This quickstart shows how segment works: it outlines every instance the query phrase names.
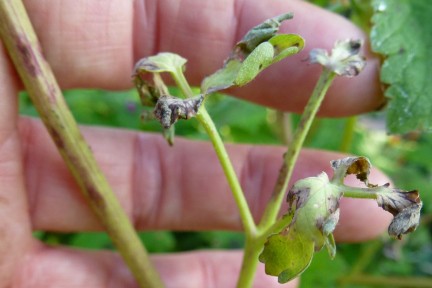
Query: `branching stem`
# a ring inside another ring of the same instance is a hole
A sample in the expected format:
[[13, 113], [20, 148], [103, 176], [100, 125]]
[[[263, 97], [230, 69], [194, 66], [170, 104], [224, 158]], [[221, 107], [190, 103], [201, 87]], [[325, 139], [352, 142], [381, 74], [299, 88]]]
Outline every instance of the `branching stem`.
[[[213, 121], [204, 106], [202, 104], [196, 117], [207, 133], [212, 143], [222, 167], [232, 192], [240, 214], [246, 237], [250, 237], [256, 234], [256, 225], [253, 218], [239, 181], [225, 147]], [[195, 96], [185, 77], [182, 70], [179, 68], [177, 72], [171, 74], [178, 86], [186, 97], [191, 98]]]
[[270, 226], [275, 222], [281, 206], [286, 191], [302, 146], [312, 123], [321, 104], [327, 91], [331, 84], [336, 74], [326, 68], [324, 68], [312, 94], [306, 106], [292, 140], [284, 157], [284, 161], [280, 170], [276, 184], [271, 197], [268, 203], [258, 227], [261, 228], [265, 228]]

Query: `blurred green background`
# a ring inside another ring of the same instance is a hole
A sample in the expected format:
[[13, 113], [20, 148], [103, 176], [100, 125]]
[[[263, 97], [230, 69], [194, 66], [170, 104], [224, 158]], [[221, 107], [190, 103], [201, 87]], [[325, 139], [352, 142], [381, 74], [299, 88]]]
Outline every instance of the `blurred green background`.
[[[331, 261], [325, 251], [318, 253], [314, 258], [310, 268], [301, 276], [301, 287], [431, 287], [432, 265], [431, 225], [432, 213], [430, 186], [432, 178], [432, 134], [413, 132], [406, 135], [389, 136], [385, 132], [385, 113], [376, 113], [357, 118], [339, 119], [316, 119], [306, 142], [307, 147], [347, 152], [368, 157], [374, 166], [386, 172], [393, 180], [396, 186], [404, 190], [419, 189], [423, 200], [422, 223], [417, 231], [400, 241], [391, 239], [385, 235], [373, 241], [359, 244], [339, 244], [336, 259]], [[223, 95], [214, 95], [205, 103], [224, 140], [230, 142], [262, 144], [284, 144], [297, 123], [299, 116], [294, 114], [285, 114]], [[74, 90], [65, 92], [66, 99], [78, 123], [116, 127], [161, 133], [160, 123], [154, 121], [140, 122], [140, 115], [144, 108], [139, 104], [138, 95], [134, 90], [117, 92], [94, 90]], [[161, 253], [203, 249], [237, 249], [243, 246], [243, 234], [223, 231], [194, 232], [149, 231], [138, 234], [150, 252]], [[63, 234], [46, 231], [34, 232], [36, 237], [52, 245], [66, 245], [89, 249], [113, 249], [112, 243], [105, 233], [85, 233]], [[371, 11], [359, 1], [337, 1], [315, 0], [317, 4], [350, 18], [360, 26], [365, 23], [361, 21]], [[193, 119], [189, 121], [181, 121], [176, 124], [176, 135], [194, 139], [208, 139], [196, 121]], [[22, 93], [20, 97], [20, 112], [25, 115], [38, 116], [26, 94]], [[173, 95], [177, 91], [172, 89]]]

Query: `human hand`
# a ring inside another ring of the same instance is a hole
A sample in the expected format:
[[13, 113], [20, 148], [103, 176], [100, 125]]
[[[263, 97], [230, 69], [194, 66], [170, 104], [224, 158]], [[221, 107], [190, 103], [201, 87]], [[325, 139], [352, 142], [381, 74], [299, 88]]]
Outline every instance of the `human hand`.
[[[108, 89], [123, 89], [131, 87], [130, 75], [136, 59], [163, 51], [175, 52], [188, 59], [188, 79], [195, 83], [219, 67], [235, 42], [249, 29], [264, 19], [292, 10], [296, 17], [284, 25], [290, 32], [300, 34], [306, 39], [308, 48], [331, 48], [336, 39], [363, 37], [356, 28], [341, 18], [302, 2], [226, 1], [145, 1], [59, 1], [45, 0], [25, 2], [45, 54], [63, 88], [86, 87]], [[0, 287], [135, 287], [134, 280], [118, 255], [110, 252], [83, 252], [62, 247], [50, 248], [33, 239], [31, 232], [35, 230], [75, 232], [101, 229], [98, 222], [86, 205], [75, 183], [39, 120], [17, 117], [17, 94], [21, 87], [2, 47], [0, 56], [0, 192]], [[204, 230], [213, 229], [241, 230], [239, 215], [214, 151], [208, 143], [177, 139], [174, 147], [170, 149], [160, 136], [121, 130], [83, 127], [83, 132], [104, 172], [123, 206], [138, 229]], [[209, 252], [204, 251], [153, 257], [167, 287], [233, 287], [240, 268], [241, 252]], [[231, 92], [240, 97], [265, 105], [291, 111], [300, 111], [311, 91], [319, 69], [302, 62], [307, 52], [276, 65], [246, 87]], [[259, 218], [275, 182], [283, 148], [242, 145], [229, 145], [228, 149], [255, 217]], [[383, 100], [379, 88], [376, 62], [372, 59], [360, 76], [348, 81], [341, 79], [336, 81], [321, 109], [322, 115], [342, 116], [368, 111], [380, 106]], [[335, 234], [338, 241], [358, 241], [374, 237], [386, 228], [390, 217], [373, 202], [347, 199], [341, 205], [341, 220]], [[334, 153], [305, 150], [299, 160], [293, 180], [313, 175], [328, 169], [329, 160], [342, 157]], [[256, 279], [256, 287], [281, 287], [273, 277], [265, 276], [261, 268]], [[384, 183], [389, 181], [377, 171], [373, 171], [371, 183]], [[180, 168], [178, 163], [188, 163]]]

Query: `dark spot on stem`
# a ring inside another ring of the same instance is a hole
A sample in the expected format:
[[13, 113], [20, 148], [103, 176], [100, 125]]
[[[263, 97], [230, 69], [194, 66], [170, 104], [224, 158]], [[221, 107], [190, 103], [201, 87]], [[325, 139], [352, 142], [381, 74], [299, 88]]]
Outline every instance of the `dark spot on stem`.
[[59, 97], [58, 93], [59, 94], [60, 92], [58, 88], [52, 83], [51, 82], [48, 86], [48, 91], [49, 95], [48, 95], [51, 102], [53, 104], [57, 103], [57, 97]]
[[48, 127], [48, 130], [52, 138], [56, 145], [59, 149], [63, 149], [64, 147], [64, 142], [62, 137], [58, 131], [54, 128], [52, 127]]
[[88, 195], [89, 198], [92, 204], [93, 205], [97, 206], [98, 209], [104, 209], [105, 207], [105, 203], [104, 199], [101, 195], [99, 191], [94, 186], [90, 184], [86, 184], [86, 188]]
[[18, 36], [16, 42], [17, 51], [20, 53], [26, 69], [31, 76], [36, 77], [40, 72], [40, 68], [37, 62], [35, 52], [32, 48], [31, 44], [26, 36]]

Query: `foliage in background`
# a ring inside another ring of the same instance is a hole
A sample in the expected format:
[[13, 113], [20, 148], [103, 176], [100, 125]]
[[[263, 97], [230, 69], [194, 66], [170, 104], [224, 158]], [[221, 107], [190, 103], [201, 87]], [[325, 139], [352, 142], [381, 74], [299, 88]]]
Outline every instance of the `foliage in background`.
[[432, 12], [432, 6], [429, 1], [419, 0], [373, 0], [374, 14], [372, 20], [374, 24], [370, 35], [373, 50], [383, 55], [385, 59], [381, 72], [381, 81], [389, 85], [384, 94], [391, 99], [388, 106], [387, 127], [391, 133], [405, 133], [417, 129], [423, 130], [432, 128], [432, 104], [431, 100], [432, 94], [432, 84], [430, 80], [432, 61], [430, 50], [432, 43], [432, 26], [430, 22], [430, 16]]

